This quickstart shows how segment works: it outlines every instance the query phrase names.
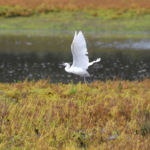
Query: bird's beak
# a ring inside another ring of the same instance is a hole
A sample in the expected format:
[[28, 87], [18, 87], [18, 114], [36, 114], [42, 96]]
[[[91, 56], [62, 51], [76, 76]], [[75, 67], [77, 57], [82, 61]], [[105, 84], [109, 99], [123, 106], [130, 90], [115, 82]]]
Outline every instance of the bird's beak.
[[64, 64], [60, 64], [58, 65], [64, 66]]

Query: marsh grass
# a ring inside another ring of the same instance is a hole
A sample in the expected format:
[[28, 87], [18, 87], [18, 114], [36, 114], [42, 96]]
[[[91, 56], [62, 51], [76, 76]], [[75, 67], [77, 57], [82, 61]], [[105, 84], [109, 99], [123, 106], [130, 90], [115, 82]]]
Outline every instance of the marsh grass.
[[41, 0], [33, 0], [29, 2], [28, 0], [9, 0], [5, 1], [0, 1], [0, 16], [6, 17], [23, 16], [28, 16], [37, 15], [41, 13], [47, 13], [58, 12], [67, 11], [72, 12], [77, 11], [81, 11], [81, 10], [87, 13], [89, 17], [92, 16], [96, 17], [100, 17], [102, 19], [106, 20], [110, 19], [125, 18], [137, 17], [139, 15], [149, 14], [150, 12], [150, 1], [148, 0], [136, 1], [138, 0], [128, 0], [124, 1], [120, 0], [121, 1], [115, 0], [103, 0], [99, 1], [95, 0], [91, 1], [91, 0], [84, 1], [84, 0], [77, 1], [67, 0], [60, 0], [59, 2], [56, 0], [51, 1], [47, 0], [39, 1]]
[[0, 149], [4, 150], [7, 149], [41, 149], [45, 150], [52, 149], [72, 150], [81, 149], [86, 149], [90, 150], [97, 149], [113, 149], [117, 150], [124, 149], [150, 149], [150, 142], [149, 144], [150, 136], [150, 104], [149, 106], [150, 98], [150, 79], [146, 79], [143, 81], [127, 81], [115, 80], [113, 81], [107, 80], [107, 82], [98, 81], [91, 83], [91, 87], [80, 83], [75, 85], [73, 82], [67, 85], [62, 83], [56, 84], [49, 83], [49, 80], [40, 80], [36, 82], [33, 81], [29, 82], [27, 81], [15, 83], [0, 83]]
[[[150, 5], [147, 0], [147, 5], [138, 5], [138, 7], [129, 7], [129, 5], [122, 5], [125, 3], [120, 3], [114, 6], [120, 5], [120, 7], [108, 7], [109, 3], [106, 3], [108, 6], [104, 7], [103, 3], [99, 7], [96, 5], [88, 7], [78, 7], [78, 4], [74, 6], [72, 3], [66, 5], [64, 3], [61, 8], [58, 4], [52, 5], [44, 4], [34, 5], [33, 2], [37, 2], [32, 0], [32, 3], [29, 3], [31, 5], [25, 5], [21, 4], [18, 0], [15, 0], [16, 4], [12, 5], [12, 3], [7, 2], [7, 6], [0, 2], [0, 34], [24, 34], [28, 35], [29, 34], [43, 34], [49, 35], [53, 31], [61, 31], [59, 30], [68, 31], [82, 30], [87, 31], [100, 31], [101, 33], [105, 32], [105, 36], [117, 36], [127, 36], [131, 38], [130, 36], [135, 37], [140, 36], [149, 36], [148, 32], [150, 29], [149, 23], [150, 17], [150, 8], [149, 10]], [[119, 34], [113, 34], [114, 31], [119, 31]], [[144, 33], [137, 34], [139, 31]], [[110, 4], [115, 3], [112, 0]], [[139, 4], [139, 1], [135, 1], [138, 2], [134, 4]], [[72, 4], [74, 9], [68, 9], [72, 8]], [[93, 7], [97, 6], [97, 8]]]

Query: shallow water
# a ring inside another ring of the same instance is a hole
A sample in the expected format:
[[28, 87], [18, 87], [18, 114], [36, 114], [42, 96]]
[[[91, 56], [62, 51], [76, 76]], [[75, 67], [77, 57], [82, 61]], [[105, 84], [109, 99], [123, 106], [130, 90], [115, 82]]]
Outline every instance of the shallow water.
[[[75, 83], [80, 81], [84, 82], [82, 78], [75, 75], [66, 73], [63, 67], [59, 65], [63, 62], [67, 62], [72, 63], [72, 57], [70, 47], [72, 41], [73, 35], [62, 35], [56, 36], [0, 36], [0, 82], [13, 82], [22, 81], [26, 79], [33, 80], [46, 79], [49, 77], [53, 83], [57, 83], [61, 82], [66, 83], [70, 83], [71, 79]], [[88, 80], [91, 82], [97, 80], [107, 81], [105, 79], [113, 79], [115, 76], [124, 80], [137, 80], [143, 79], [148, 76], [150, 76], [150, 39], [142, 38], [143, 39], [138, 39], [106, 38], [102, 38], [94, 36], [86, 37], [90, 61], [94, 60], [99, 57], [102, 58], [100, 62], [91, 66], [88, 70], [91, 76]]]

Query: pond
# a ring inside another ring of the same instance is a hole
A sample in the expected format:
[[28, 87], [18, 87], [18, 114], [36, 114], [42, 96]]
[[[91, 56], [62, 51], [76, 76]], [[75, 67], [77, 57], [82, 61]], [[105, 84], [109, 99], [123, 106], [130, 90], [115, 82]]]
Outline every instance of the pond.
[[[63, 62], [68, 62], [72, 65], [72, 56], [70, 48], [74, 34], [63, 35], [59, 35], [47, 36], [39, 35], [41, 36], [25, 36], [21, 35], [17, 36], [12, 36], [0, 35], [0, 82], [9, 82], [9, 83], [13, 82], [24, 81], [27, 77], [29, 81], [35, 79], [33, 80], [45, 79], [50, 78], [51, 83], [60, 83], [58, 82], [66, 83], [70, 83], [72, 79], [74, 83], [83, 82], [83, 78], [76, 75], [65, 73], [64, 67], [59, 65]], [[100, 57], [101, 61], [89, 67], [88, 72], [92, 75], [88, 79], [89, 82], [100, 80], [105, 81], [109, 79], [114, 79], [115, 77], [124, 80], [141, 80], [145, 78], [150, 75], [150, 39], [146, 38], [113, 38], [96, 36], [92, 36], [84, 35], [87, 42], [87, 46], [89, 55], [90, 62]]]

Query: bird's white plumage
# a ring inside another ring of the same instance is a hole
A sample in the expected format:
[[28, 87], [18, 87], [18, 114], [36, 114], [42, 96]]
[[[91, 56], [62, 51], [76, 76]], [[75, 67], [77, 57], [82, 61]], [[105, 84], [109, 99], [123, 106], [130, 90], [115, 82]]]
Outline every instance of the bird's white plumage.
[[102, 59], [99, 58], [98, 59], [89, 63], [88, 66], [90, 66], [97, 62], [98, 62]]
[[73, 63], [72, 67], [78, 67], [82, 68], [86, 70], [88, 68], [89, 60], [88, 56], [86, 55], [88, 54], [86, 46], [86, 42], [84, 37], [81, 31], [78, 33], [78, 36], [76, 32], [75, 31], [75, 35], [71, 46], [71, 49], [73, 57]]
[[97, 59], [97, 60], [90, 62], [89, 63], [89, 59], [87, 55], [88, 53], [86, 46], [86, 42], [84, 37], [81, 31], [77, 34], [76, 30], [75, 33], [73, 41], [71, 45], [71, 49], [73, 57], [73, 63], [71, 67], [69, 63], [65, 63], [61, 65], [67, 66], [65, 68], [65, 70], [66, 72], [75, 74], [81, 76], [85, 77], [84, 78], [85, 83], [87, 83], [85, 76], [86, 77], [91, 75], [85, 70], [87, 70], [89, 66], [93, 65], [95, 63], [100, 61], [100, 58]]

